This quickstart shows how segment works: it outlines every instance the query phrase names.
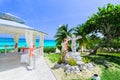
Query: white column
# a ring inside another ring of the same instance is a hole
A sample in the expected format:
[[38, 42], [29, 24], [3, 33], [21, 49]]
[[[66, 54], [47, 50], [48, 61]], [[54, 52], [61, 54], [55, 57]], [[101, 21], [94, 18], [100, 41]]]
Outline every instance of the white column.
[[43, 48], [44, 50], [44, 35], [42, 33], [40, 36], [40, 54], [44, 55]]
[[15, 46], [14, 47], [14, 52], [18, 52], [18, 46], [19, 34], [15, 34], [14, 37]]

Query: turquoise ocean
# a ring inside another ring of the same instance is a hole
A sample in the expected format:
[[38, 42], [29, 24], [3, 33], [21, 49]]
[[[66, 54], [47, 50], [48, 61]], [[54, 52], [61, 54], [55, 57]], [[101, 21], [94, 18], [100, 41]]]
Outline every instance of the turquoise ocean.
[[[15, 44], [14, 40], [12, 39], [14, 38], [0, 38], [0, 49], [4, 49], [6, 45], [8, 49], [13, 49]], [[44, 40], [44, 47], [55, 47], [56, 43], [55, 40]], [[19, 39], [18, 46], [19, 48], [26, 47], [27, 47], [27, 45], [25, 39]], [[39, 39], [36, 39], [36, 47], [39, 47]]]

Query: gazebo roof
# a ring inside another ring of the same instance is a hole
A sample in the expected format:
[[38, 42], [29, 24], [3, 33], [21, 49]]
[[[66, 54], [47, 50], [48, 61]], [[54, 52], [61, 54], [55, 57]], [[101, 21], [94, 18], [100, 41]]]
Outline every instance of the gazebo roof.
[[2, 19], [12, 21], [23, 24], [25, 23], [22, 19], [9, 13], [4, 13], [0, 12], [0, 19]]
[[[0, 33], [6, 33], [6, 34], [25, 34], [25, 32], [27, 30], [33, 31], [35, 35], [36, 34], [37, 35], [43, 34], [46, 35], [46, 33], [39, 31], [35, 29], [22, 23], [20, 23], [20, 20], [21, 20], [21, 22], [22, 22], [22, 20], [13, 16], [12, 17], [7, 17], [7, 19], [5, 19], [4, 17], [3, 18], [1, 18], [1, 13], [0, 13]], [[10, 15], [9, 15], [10, 16]], [[10, 19], [9, 19], [10, 18]], [[13, 19], [12, 18], [13, 18]], [[11, 20], [12, 19], [12, 20]], [[18, 20], [17, 20], [18, 19]], [[15, 21], [14, 20], [15, 20]]]

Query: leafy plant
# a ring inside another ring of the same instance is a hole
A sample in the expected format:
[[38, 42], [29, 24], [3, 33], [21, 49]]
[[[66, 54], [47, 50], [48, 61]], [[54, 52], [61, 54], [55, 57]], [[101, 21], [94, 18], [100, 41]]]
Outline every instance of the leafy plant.
[[[0, 49], [0, 53], [5, 53], [5, 49]], [[8, 53], [13, 49], [6, 49], [6, 53]]]
[[68, 64], [72, 66], [76, 66], [76, 60], [71, 57], [69, 57], [68, 60]]
[[45, 53], [55, 53], [56, 48], [54, 47], [45, 47], [44, 50]]
[[63, 58], [59, 57], [57, 63], [60, 64], [62, 63], [62, 59]]
[[56, 33], [54, 37], [55, 37], [56, 42], [56, 46], [60, 51], [62, 47], [61, 44], [63, 39], [66, 38], [68, 37], [66, 36], [70, 36], [71, 30], [71, 28], [69, 31], [68, 26], [68, 24], [64, 24], [62, 25], [58, 28]]
[[89, 63], [90, 61], [91, 60], [86, 57], [83, 57], [82, 60], [84, 63]]

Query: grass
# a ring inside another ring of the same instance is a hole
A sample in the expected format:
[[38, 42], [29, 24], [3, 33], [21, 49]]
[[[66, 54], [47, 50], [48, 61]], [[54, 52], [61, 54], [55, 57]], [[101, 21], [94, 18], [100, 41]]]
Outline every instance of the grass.
[[102, 67], [102, 71], [101, 80], [120, 80], [120, 69], [115, 68], [111, 68], [111, 67], [107, 69], [103, 68]]
[[55, 63], [57, 60], [58, 62], [58, 60], [61, 56], [61, 54], [56, 54], [52, 53], [48, 54], [46, 52], [45, 57], [46, 57], [53, 63]]
[[[98, 65], [99, 65], [102, 70], [102, 73], [100, 77], [101, 77], [101, 80], [120, 80], [120, 53], [105, 53], [99, 52], [95, 55], [89, 55], [91, 56], [86, 55], [82, 57], [87, 57], [89, 60]], [[46, 56], [52, 63], [56, 62], [61, 55], [59, 54], [45, 54], [45, 58]], [[71, 79], [74, 80], [82, 80], [80, 79]], [[86, 80], [90, 80], [92, 79], [88, 79]]]
[[105, 53], [99, 52], [95, 55], [85, 56], [82, 57], [88, 57], [86, 58], [91, 59], [89, 60], [98, 65], [99, 65], [102, 70], [102, 75], [100, 76], [101, 78], [101, 80], [120, 80], [120, 53]]
[[97, 52], [97, 55], [101, 55], [108, 56], [119, 57], [120, 59], [120, 53], [109, 53], [101, 52]]
[[120, 70], [120, 53], [104, 53], [100, 52], [95, 55], [91, 55], [83, 56], [84, 57], [88, 57], [86, 58], [91, 59], [89, 60], [95, 63], [95, 64], [105, 66], [103, 67], [107, 68], [111, 66], [114, 66], [119, 68]]

